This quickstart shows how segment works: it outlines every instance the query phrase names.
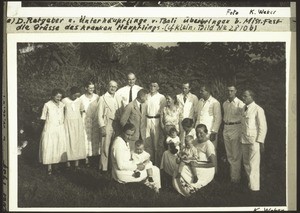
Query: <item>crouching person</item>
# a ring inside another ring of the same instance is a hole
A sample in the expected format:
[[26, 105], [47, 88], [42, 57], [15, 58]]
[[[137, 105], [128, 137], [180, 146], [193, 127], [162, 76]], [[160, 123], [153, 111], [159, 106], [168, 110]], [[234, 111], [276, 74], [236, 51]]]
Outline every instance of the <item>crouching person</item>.
[[[130, 151], [129, 142], [135, 131], [135, 126], [129, 123], [124, 125], [122, 132], [120, 136], [116, 137], [113, 143], [111, 151], [112, 161], [112, 177], [117, 181], [121, 183], [140, 182], [144, 184], [158, 192], [161, 187], [160, 172], [159, 168], [155, 166], [152, 166], [152, 172], [150, 182], [148, 177], [147, 170], [144, 165], [148, 162], [136, 163], [132, 159], [131, 153]], [[135, 175], [138, 169], [140, 175]]]

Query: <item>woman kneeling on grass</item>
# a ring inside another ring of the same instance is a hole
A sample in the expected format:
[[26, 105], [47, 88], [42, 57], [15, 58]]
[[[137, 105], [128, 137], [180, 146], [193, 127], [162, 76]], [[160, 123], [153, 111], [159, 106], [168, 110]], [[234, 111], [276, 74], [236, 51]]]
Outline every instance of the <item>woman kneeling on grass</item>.
[[[152, 166], [153, 174], [153, 181], [149, 182], [147, 176], [147, 172], [145, 168], [145, 164], [143, 163], [136, 164], [132, 159], [129, 144], [130, 139], [135, 131], [135, 126], [132, 124], [127, 124], [123, 127], [121, 136], [116, 137], [113, 143], [111, 151], [112, 153], [112, 177], [117, 181], [121, 183], [140, 182], [144, 184], [158, 192], [161, 187], [160, 175], [160, 171], [157, 166]], [[141, 172], [138, 178], [135, 174], [136, 169]]]

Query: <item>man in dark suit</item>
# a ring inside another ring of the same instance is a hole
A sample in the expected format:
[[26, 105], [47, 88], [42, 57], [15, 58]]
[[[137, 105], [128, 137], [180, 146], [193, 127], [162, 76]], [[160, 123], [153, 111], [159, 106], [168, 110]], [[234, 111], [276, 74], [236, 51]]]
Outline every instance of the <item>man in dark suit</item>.
[[137, 98], [126, 106], [124, 110], [120, 120], [120, 123], [123, 127], [126, 123], [130, 123], [133, 124], [136, 128], [136, 130], [134, 134], [131, 138], [129, 142], [130, 149], [133, 150], [135, 141], [139, 139], [141, 139], [145, 142], [146, 134], [146, 115], [147, 107], [146, 103], [148, 91], [145, 89], [141, 89], [137, 94]]

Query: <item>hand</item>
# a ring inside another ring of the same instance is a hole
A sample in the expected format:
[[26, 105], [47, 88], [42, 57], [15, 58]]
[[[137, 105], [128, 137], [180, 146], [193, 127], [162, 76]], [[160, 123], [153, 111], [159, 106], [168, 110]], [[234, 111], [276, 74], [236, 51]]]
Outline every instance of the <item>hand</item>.
[[211, 132], [210, 137], [210, 141], [215, 141], [216, 139], [217, 133], [213, 132]]
[[138, 164], [137, 165], [137, 169], [141, 171], [145, 169], [145, 165], [142, 163]]
[[104, 137], [106, 136], [106, 129], [104, 125], [103, 128], [102, 126], [100, 130], [101, 132], [101, 136]]
[[260, 153], [264, 153], [265, 150], [264, 143], [259, 143], [260, 145]]

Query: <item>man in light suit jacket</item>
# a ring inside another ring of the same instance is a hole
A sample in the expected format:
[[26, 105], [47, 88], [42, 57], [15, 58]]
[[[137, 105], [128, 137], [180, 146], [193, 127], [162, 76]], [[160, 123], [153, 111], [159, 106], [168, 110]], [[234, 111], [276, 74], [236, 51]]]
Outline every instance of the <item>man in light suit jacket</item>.
[[136, 128], [136, 130], [134, 134], [129, 142], [130, 149], [132, 150], [134, 149], [134, 145], [136, 140], [141, 139], [145, 142], [146, 134], [146, 126], [147, 122], [146, 119], [147, 107], [146, 103], [148, 91], [145, 89], [141, 89], [137, 94], [137, 96], [135, 100], [128, 104], [125, 108], [120, 121], [121, 126], [125, 126], [126, 123], [130, 123], [134, 125]]
[[[183, 118], [181, 119], [188, 118], [194, 119], [194, 115], [196, 107], [198, 103], [198, 97], [190, 92], [191, 88], [190, 83], [188, 82], [186, 82], [182, 84], [182, 93], [181, 93], [177, 95], [177, 99], [180, 106], [182, 107], [183, 111]], [[181, 132], [180, 137], [181, 142], [184, 142], [184, 132], [181, 128]], [[181, 124], [181, 121], [180, 122]]]
[[264, 151], [264, 141], [266, 136], [267, 130], [267, 126], [266, 119], [264, 111], [260, 106], [255, 103], [254, 98], [254, 92], [250, 90], [245, 90], [242, 96], [243, 102], [246, 104], [243, 109], [242, 116], [242, 148], [243, 162], [246, 173], [248, 177], [249, 182], [248, 186], [251, 191], [260, 191], [260, 153]]
[[116, 94], [117, 87], [117, 83], [114, 81], [110, 81], [108, 87], [108, 91], [103, 95], [99, 98], [98, 105], [98, 120], [101, 131], [102, 138], [101, 153], [99, 167], [99, 169], [103, 171], [108, 171], [109, 152], [110, 146], [115, 137], [119, 133], [120, 129], [119, 121], [124, 107], [123, 106], [122, 98]]

